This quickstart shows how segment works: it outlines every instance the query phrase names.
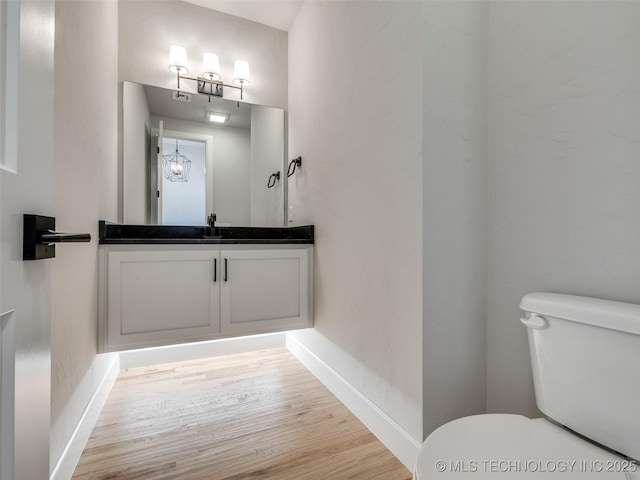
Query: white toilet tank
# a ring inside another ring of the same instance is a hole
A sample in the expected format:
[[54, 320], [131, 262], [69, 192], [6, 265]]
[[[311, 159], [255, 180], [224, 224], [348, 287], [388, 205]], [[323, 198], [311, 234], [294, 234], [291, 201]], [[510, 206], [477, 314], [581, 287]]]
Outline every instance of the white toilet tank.
[[550, 293], [533, 293], [524, 296], [519, 307], [527, 313], [523, 322], [527, 326], [537, 406], [545, 415], [578, 433], [633, 459], [640, 460], [640, 305], [622, 303], [590, 298]]

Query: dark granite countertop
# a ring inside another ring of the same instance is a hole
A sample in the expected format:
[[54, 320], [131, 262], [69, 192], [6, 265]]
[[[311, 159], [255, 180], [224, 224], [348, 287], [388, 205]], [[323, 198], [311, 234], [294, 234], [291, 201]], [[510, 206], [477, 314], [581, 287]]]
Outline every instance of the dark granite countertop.
[[314, 225], [291, 227], [214, 227], [213, 231], [207, 226], [178, 226], [156, 225], [130, 225], [113, 223], [100, 220], [99, 225], [99, 244], [106, 244], [314, 244]]

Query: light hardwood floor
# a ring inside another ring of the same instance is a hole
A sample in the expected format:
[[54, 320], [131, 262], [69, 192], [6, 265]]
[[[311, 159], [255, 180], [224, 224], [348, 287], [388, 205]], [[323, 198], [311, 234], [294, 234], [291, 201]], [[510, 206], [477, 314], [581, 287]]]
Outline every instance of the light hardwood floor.
[[285, 349], [271, 350], [128, 370], [119, 375], [72, 478], [79, 480], [133, 479], [230, 480], [253, 479], [294, 480], [411, 480], [411, 474], [332, 394]]

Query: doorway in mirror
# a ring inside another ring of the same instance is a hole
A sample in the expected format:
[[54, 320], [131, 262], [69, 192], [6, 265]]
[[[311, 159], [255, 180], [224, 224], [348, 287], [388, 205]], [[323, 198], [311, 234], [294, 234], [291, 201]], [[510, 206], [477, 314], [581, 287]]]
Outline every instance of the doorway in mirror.
[[163, 225], [202, 225], [206, 216], [205, 211], [205, 193], [206, 189], [205, 174], [206, 145], [205, 141], [198, 141], [175, 138], [164, 136], [162, 150], [165, 157], [175, 151], [187, 158], [190, 162], [189, 176], [183, 181], [173, 181], [172, 176], [162, 175], [161, 203], [159, 201], [159, 212]]

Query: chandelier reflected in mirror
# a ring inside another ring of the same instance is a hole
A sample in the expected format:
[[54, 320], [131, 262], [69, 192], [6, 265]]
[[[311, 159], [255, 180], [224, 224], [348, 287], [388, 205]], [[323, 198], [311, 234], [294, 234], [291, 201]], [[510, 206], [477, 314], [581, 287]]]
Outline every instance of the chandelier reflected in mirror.
[[189, 179], [189, 174], [191, 166], [191, 161], [184, 155], [179, 152], [178, 147], [178, 141], [176, 138], [176, 147], [175, 152], [167, 155], [163, 155], [163, 169], [165, 178], [173, 182], [187, 182]]

